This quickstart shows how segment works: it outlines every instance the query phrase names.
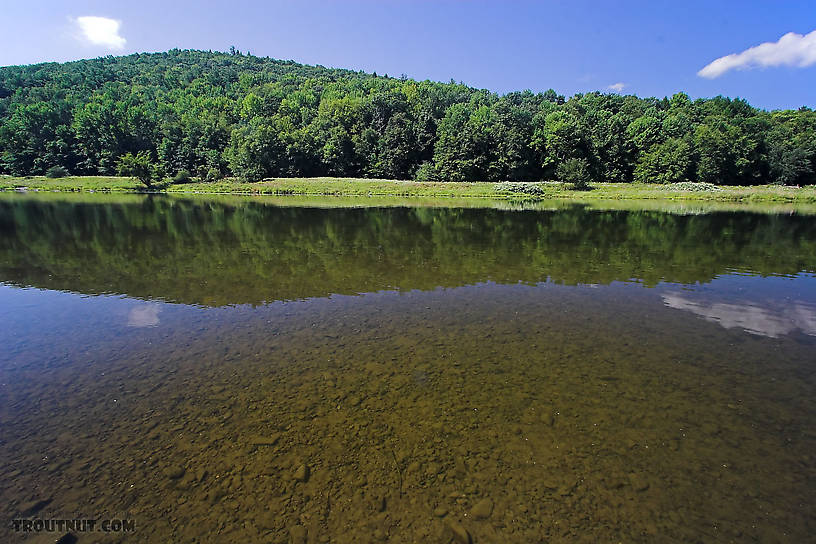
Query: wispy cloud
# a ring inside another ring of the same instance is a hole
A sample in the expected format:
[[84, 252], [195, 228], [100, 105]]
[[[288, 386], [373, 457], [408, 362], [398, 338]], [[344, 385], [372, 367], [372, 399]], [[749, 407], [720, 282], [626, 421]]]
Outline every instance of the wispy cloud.
[[93, 16], [82, 16], [71, 20], [76, 26], [79, 32], [77, 36], [80, 40], [92, 45], [105, 47], [114, 50], [119, 50], [123, 49], [126, 43], [126, 39], [119, 33], [121, 25], [121, 21], [105, 17]]
[[784, 35], [776, 42], [766, 42], [740, 52], [721, 57], [708, 64], [697, 73], [698, 76], [710, 79], [714, 79], [734, 69], [742, 70], [749, 69], [782, 66], [805, 67], [816, 64], [816, 29], [808, 34], [804, 35], [791, 32]]
[[135, 327], [139, 328], [146, 327], [152, 327], [158, 325], [160, 321], [159, 315], [158, 315], [161, 309], [159, 305], [154, 303], [155, 304], [145, 304], [134, 307], [129, 311], [128, 316], [127, 325], [130, 327]]
[[617, 83], [612, 84], [607, 87], [608, 89], [619, 93], [625, 89], [626, 85], [626, 84], [621, 82], [617, 82]]

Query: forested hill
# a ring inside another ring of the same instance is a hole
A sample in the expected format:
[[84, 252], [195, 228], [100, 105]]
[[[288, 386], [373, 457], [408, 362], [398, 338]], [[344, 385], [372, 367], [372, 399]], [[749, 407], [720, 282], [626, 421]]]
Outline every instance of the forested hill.
[[208, 180], [230, 175], [250, 180], [276, 176], [339, 176], [433, 180], [592, 181], [664, 183], [698, 181], [722, 184], [816, 184], [816, 113], [810, 109], [767, 112], [752, 107], [743, 100], [722, 98], [691, 100], [684, 93], [661, 99], [591, 93], [565, 98], [552, 90], [538, 94], [527, 91], [499, 95], [459, 84], [422, 81], [306, 65], [241, 54], [174, 50], [162, 53], [0, 68], [0, 174], [36, 175], [58, 165], [73, 174], [116, 174], [119, 158], [128, 153], [146, 152], [161, 175], [172, 176], [183, 169]]

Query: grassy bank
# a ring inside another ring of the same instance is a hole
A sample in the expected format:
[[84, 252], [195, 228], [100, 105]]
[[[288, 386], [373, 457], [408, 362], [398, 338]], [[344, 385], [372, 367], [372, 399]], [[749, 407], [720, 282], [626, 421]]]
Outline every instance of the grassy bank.
[[[506, 200], [568, 199], [573, 201], [618, 200], [657, 200], [750, 203], [787, 203], [816, 204], [816, 186], [798, 188], [770, 185], [744, 187], [736, 186], [713, 186], [705, 184], [679, 184], [673, 185], [594, 183], [588, 191], [574, 191], [567, 184], [553, 183], [427, 182], [336, 178], [279, 178], [252, 183], [230, 180], [205, 183], [167, 184], [160, 187], [160, 192], [177, 193], [342, 196], [349, 197], [364, 196], [415, 197], [447, 199], [452, 198], [483, 198]], [[16, 178], [0, 176], [0, 190], [58, 191], [63, 192], [137, 192], [143, 189], [134, 179], [117, 177], [73, 177], [58, 179], [39, 177]]]

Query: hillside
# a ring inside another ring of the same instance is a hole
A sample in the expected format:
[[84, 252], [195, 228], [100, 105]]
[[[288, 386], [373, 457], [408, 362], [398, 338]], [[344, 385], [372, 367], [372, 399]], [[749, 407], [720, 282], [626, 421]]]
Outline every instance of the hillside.
[[686, 181], [747, 185], [773, 183], [796, 185], [816, 183], [816, 112], [809, 109], [767, 112], [752, 107], [743, 100], [719, 97], [692, 101], [683, 93], [661, 99], [591, 93], [565, 98], [551, 90], [544, 93], [518, 92], [501, 95], [459, 84], [422, 81], [306, 65], [241, 54], [175, 50], [160, 53], [0, 68], [0, 174], [41, 175], [56, 165], [78, 175], [116, 174], [119, 158], [128, 153], [147, 152], [160, 175], [172, 176], [183, 169], [206, 180], [234, 176], [251, 181], [274, 176], [327, 176], [462, 181], [537, 181], [541, 180], [675, 183]]

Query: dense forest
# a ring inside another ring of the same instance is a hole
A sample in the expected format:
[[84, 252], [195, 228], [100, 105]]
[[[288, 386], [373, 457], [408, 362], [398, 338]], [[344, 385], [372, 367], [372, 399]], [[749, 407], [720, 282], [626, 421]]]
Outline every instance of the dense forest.
[[229, 53], [175, 50], [160, 53], [0, 68], [0, 173], [18, 176], [68, 172], [78, 175], [116, 175], [124, 158], [145, 157], [157, 176], [178, 177], [179, 171], [212, 181], [229, 175], [252, 181], [275, 176], [330, 176], [457, 181], [530, 181], [557, 180], [578, 183], [591, 181], [669, 183], [688, 181], [746, 185], [772, 183], [793, 185], [816, 184], [816, 112], [808, 108], [768, 112], [754, 108], [743, 100], [720, 97], [694, 100], [682, 93], [663, 99], [596, 93], [578, 94], [568, 99], [552, 90], [541, 93], [526, 91], [500, 95], [460, 84], [412, 80], [256, 57], [233, 50]]

